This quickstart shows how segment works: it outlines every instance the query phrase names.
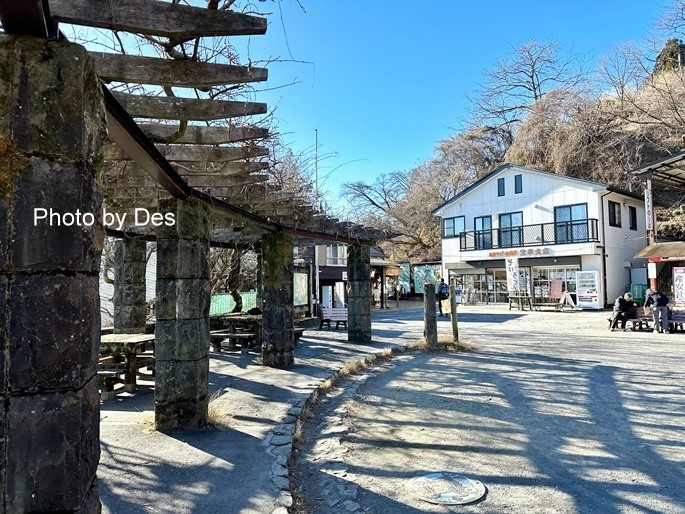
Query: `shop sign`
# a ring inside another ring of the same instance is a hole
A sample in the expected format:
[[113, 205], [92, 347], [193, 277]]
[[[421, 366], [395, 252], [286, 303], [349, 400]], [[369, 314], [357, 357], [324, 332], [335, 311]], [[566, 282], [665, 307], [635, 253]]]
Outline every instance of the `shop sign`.
[[685, 267], [673, 267], [673, 281], [674, 299], [674, 303], [679, 304], [685, 303]]
[[497, 258], [520, 257], [534, 257], [547, 256], [552, 255], [551, 249], [548, 246], [543, 248], [525, 248], [517, 250], [510, 250], [492, 251], [488, 253], [488, 257]]

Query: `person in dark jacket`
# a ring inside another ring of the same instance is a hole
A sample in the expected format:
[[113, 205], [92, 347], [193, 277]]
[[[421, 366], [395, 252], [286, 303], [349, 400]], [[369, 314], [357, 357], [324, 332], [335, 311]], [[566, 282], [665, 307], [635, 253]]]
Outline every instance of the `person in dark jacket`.
[[626, 324], [627, 320], [636, 317], [636, 309], [638, 304], [632, 301], [632, 297], [631, 293], [626, 293], [623, 295], [618, 297], [615, 301], [613, 319], [610, 329], [611, 331], [615, 331], [620, 320], [621, 324], [621, 329], [626, 332]]
[[660, 332], [669, 333], [668, 312], [667, 304], [669, 303], [669, 298], [664, 293], [647, 289], [646, 294], [644, 308], [652, 307], [653, 324], [654, 324], [653, 332], [656, 333]]

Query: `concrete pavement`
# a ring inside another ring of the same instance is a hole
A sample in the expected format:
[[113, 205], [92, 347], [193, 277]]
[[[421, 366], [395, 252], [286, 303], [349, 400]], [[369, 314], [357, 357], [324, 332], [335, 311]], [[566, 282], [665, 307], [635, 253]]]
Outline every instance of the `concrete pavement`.
[[[210, 368], [210, 391], [220, 394], [217, 402], [228, 417], [228, 429], [211, 428], [197, 432], [160, 433], [151, 429], [153, 417], [153, 390], [144, 384], [134, 396], [122, 394], [101, 404], [101, 460], [98, 472], [103, 513], [127, 513], [273, 513], [284, 514], [292, 501], [288, 488], [286, 464], [291, 448], [289, 443], [300, 408], [318, 385], [345, 364], [385, 348], [415, 342], [423, 333], [423, 308], [419, 302], [401, 302], [402, 309], [376, 310], [372, 314], [373, 344], [347, 343], [345, 330], [307, 330], [295, 352], [296, 364], [291, 370], [278, 370], [260, 367], [257, 354], [242, 355], [238, 352], [212, 353]], [[617, 342], [640, 350], [640, 357], [651, 354], [658, 360], [659, 345], [685, 345], [685, 334], [655, 335], [651, 333], [608, 332], [606, 322], [607, 312], [529, 312], [511, 311], [501, 306], [461, 306], [459, 310], [461, 340], [496, 341], [516, 352], [524, 352], [528, 340], [537, 348], [553, 349], [563, 343], [577, 340], [581, 351], [596, 351], [599, 343], [609, 366]], [[450, 321], [439, 317], [439, 334], [451, 334]]]

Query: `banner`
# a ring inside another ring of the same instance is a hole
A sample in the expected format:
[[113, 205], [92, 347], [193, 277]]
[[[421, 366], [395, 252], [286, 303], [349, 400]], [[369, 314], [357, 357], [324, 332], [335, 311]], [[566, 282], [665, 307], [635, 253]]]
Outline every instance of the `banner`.
[[507, 287], [509, 292], [514, 292], [518, 293], [521, 292], [518, 257], [507, 257], [505, 260]]
[[673, 267], [673, 300], [675, 304], [680, 305], [685, 304], [685, 267]]
[[648, 188], [644, 190], [645, 211], [646, 223], [646, 231], [653, 231], [653, 211], [652, 194], [651, 190]]

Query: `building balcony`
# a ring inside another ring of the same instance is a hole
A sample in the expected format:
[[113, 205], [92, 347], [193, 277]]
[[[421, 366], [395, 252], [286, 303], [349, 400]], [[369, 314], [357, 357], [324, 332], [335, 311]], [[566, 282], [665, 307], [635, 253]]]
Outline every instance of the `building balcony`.
[[462, 232], [459, 236], [460, 242], [460, 251], [482, 250], [516, 248], [535, 246], [545, 246], [584, 243], [594, 243], [599, 242], [598, 219], [585, 219], [566, 222], [546, 223], [488, 230]]

